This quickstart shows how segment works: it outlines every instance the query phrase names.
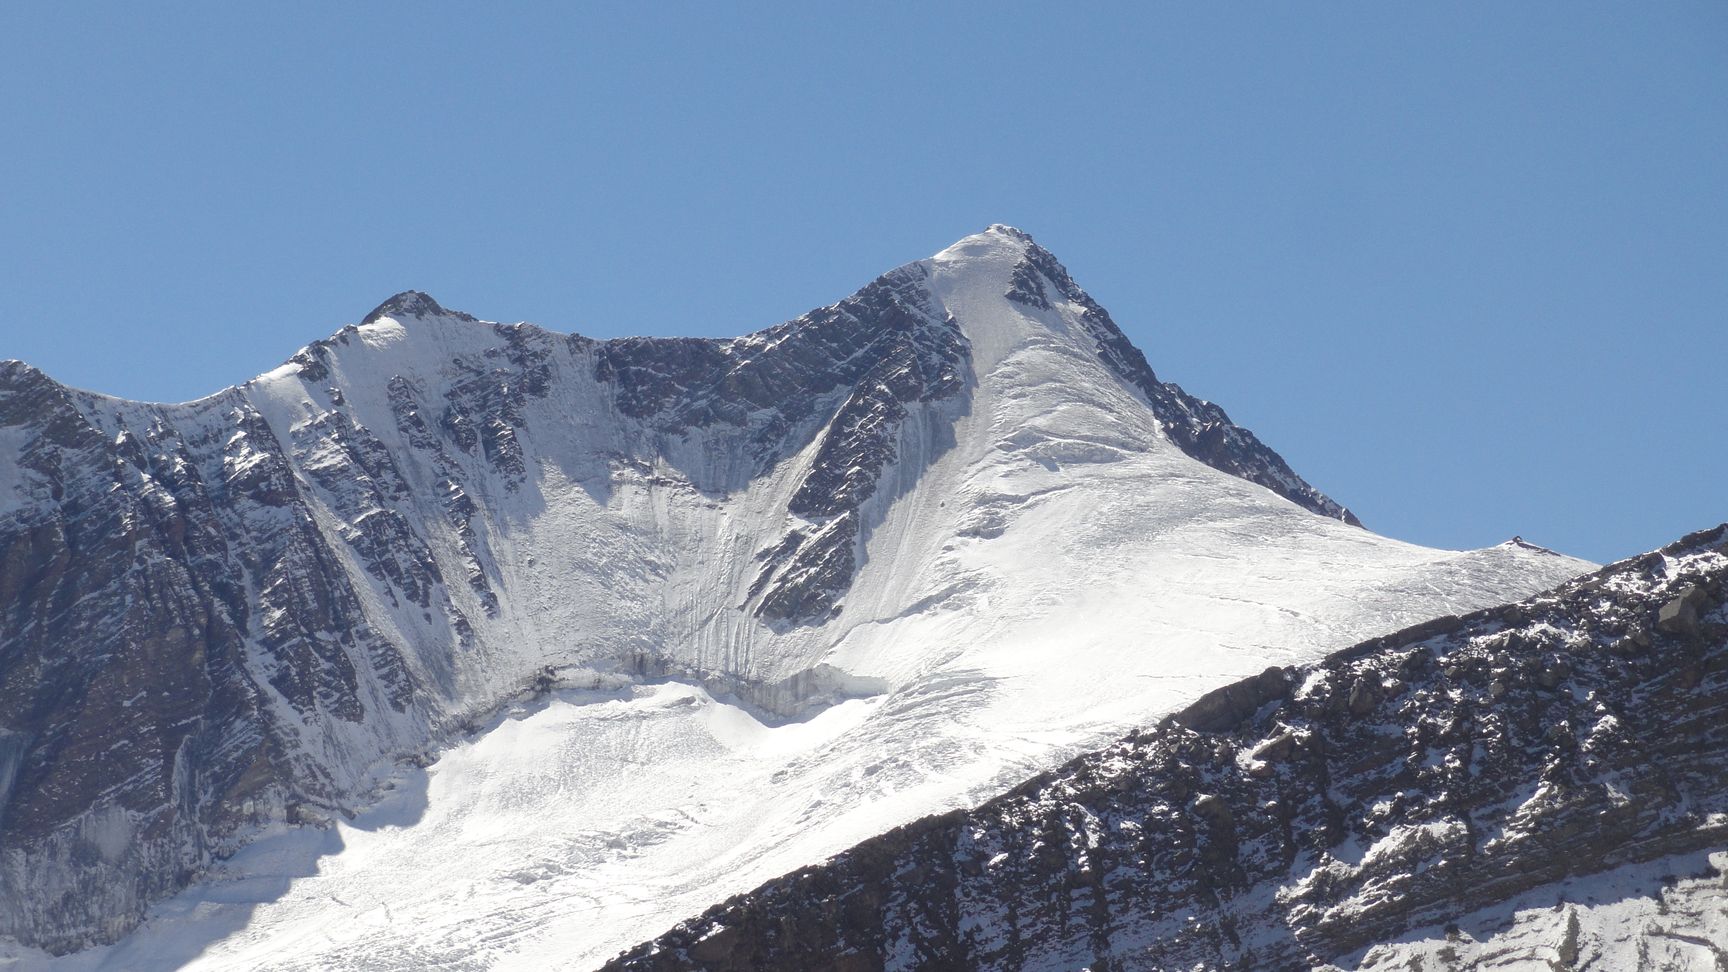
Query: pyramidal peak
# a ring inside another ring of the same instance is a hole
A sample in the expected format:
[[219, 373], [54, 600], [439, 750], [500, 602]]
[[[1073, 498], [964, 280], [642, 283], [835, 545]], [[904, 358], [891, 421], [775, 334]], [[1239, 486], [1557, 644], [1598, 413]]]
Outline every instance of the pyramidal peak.
[[362, 319], [361, 324], [370, 324], [386, 317], [399, 320], [407, 318], [451, 318], [472, 322], [478, 319], [464, 312], [447, 310], [429, 295], [421, 291], [407, 290], [396, 294], [381, 303]]

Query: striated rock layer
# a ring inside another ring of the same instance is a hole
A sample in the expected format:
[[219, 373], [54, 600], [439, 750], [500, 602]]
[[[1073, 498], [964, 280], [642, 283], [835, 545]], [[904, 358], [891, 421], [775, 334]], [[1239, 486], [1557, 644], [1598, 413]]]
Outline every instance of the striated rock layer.
[[[611, 963], [617, 970], [742, 969], [1305, 969], [1332, 964], [1441, 969], [1517, 963], [1543, 968], [1649, 968], [1654, 954], [1678, 967], [1719, 968], [1723, 874], [1711, 864], [1679, 885], [1668, 875], [1669, 897], [1688, 914], [1633, 907], [1614, 913], [1587, 876], [1723, 849], [1728, 830], [1728, 527], [1721, 526], [1511, 606], [1442, 619], [1347, 649], [1310, 668], [1277, 668], [1213, 692], [1161, 724], [1037, 778], [985, 806], [919, 821], [725, 903]], [[1542, 902], [1544, 919], [1525, 912], [1496, 947], [1481, 945], [1455, 924], [1461, 916], [1513, 899]], [[1451, 941], [1393, 945], [1405, 932], [1449, 924]], [[1553, 935], [1532, 943], [1532, 925]]]
[[[848, 697], [883, 700], [845, 741], [856, 761], [817, 759], [715, 804], [802, 814], [771, 827], [692, 813], [646, 783], [609, 804], [683, 820], [694, 844], [630, 845], [631, 820], [592, 819], [600, 855], [549, 862], [548, 874], [671, 872], [578, 947], [605, 955], [723, 896], [930, 810], [974, 801], [1227, 679], [1419, 620], [1520, 596], [1578, 571], [1582, 563], [1513, 544], [1460, 555], [1373, 537], [1220, 410], [1158, 380], [1102, 309], [1025, 233], [996, 227], [882, 277], [842, 302], [740, 339], [590, 339], [451, 313], [422, 293], [405, 293], [261, 378], [190, 404], [144, 404], [68, 389], [20, 362], [0, 363], [0, 935], [59, 953], [114, 938], [138, 923], [148, 908], [264, 832], [340, 820], [363, 808], [403, 762], [425, 762], [517, 700], [554, 690], [683, 680], [773, 721], [805, 719]], [[628, 742], [573, 751], [631, 774], [665, 760]], [[427, 953], [486, 964], [456, 926]], [[545, 927], [518, 901], [506, 924]], [[870, 753], [893, 753], [888, 770], [864, 772]], [[461, 895], [438, 887], [430, 912]]]

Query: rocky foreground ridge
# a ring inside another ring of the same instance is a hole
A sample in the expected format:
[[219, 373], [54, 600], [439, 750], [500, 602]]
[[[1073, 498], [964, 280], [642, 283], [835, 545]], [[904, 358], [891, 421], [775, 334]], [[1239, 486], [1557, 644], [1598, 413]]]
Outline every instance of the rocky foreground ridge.
[[[610, 963], [622, 970], [1141, 969], [1290, 970], [1359, 963], [1371, 947], [1516, 897], [1555, 903], [1537, 892], [1570, 878], [1724, 848], [1728, 829], [1728, 529], [1719, 526], [1513, 605], [1435, 621], [1347, 649], [1312, 667], [1278, 668], [1212, 693], [1171, 719], [1044, 775], [974, 810], [949, 813], [906, 826], [714, 908]], [[1697, 968], [1723, 968], [1728, 944], [1676, 926], [1678, 917], [1605, 928], [1568, 913], [1542, 926], [1553, 938], [1473, 952], [1444, 943], [1422, 955], [1391, 954], [1398, 968], [1463, 968], [1461, 955], [1534, 968], [1649, 968], [1663, 943], [1695, 951]], [[1685, 886], [1721, 906], [1723, 875], [1713, 870]]]

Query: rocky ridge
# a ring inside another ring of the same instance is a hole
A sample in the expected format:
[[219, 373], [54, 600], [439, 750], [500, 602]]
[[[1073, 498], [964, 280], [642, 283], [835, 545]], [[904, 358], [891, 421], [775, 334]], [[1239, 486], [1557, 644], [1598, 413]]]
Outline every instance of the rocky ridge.
[[[1728, 827], [1728, 534], [1728, 526], [1702, 532], [1520, 603], [1431, 622], [1347, 649], [1310, 668], [1277, 668], [1213, 692], [1164, 722], [1044, 775], [987, 804], [908, 825], [717, 907], [609, 964], [616, 970], [1111, 969], [1305, 969], [1336, 964], [1461, 969], [1467, 961], [1507, 962], [1509, 950], [1465, 949], [1457, 937], [1457, 917], [1518, 896], [1551, 903], [1562, 881], [1723, 848]], [[1632, 927], [1580, 923], [1575, 912], [1540, 925], [1555, 934], [1521, 953], [1544, 968], [1614, 967], [1615, 958], [1691, 947], [1697, 968], [1719, 968], [1722, 946], [1641, 917]], [[1451, 922], [1453, 941], [1422, 952], [1387, 945], [1411, 931]], [[1712, 870], [1685, 886], [1695, 909], [1720, 906], [1722, 875]]]

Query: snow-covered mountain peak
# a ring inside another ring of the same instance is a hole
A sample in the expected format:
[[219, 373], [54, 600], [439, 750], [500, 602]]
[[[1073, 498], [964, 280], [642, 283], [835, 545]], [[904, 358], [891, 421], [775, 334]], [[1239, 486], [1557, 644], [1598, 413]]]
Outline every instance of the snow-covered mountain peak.
[[986, 274], [1008, 272], [1025, 257], [1028, 251], [1037, 245], [1029, 233], [1001, 224], [993, 224], [986, 230], [966, 236], [935, 254], [923, 263], [930, 269], [943, 271], [949, 274]]
[[420, 291], [411, 290], [397, 293], [380, 304], [362, 319], [362, 324], [369, 324], [383, 318], [402, 320], [416, 318], [449, 318], [472, 322], [476, 320], [473, 316], [463, 312], [446, 309], [429, 295]]
[[[884, 275], [839, 302], [743, 338], [589, 338], [478, 320], [410, 290], [253, 382], [180, 406], [131, 403], [63, 390], [22, 365], [0, 390], [0, 604], [0, 662], [0, 700], [0, 850], [25, 863], [0, 868], [0, 933], [68, 950], [135, 923], [147, 905], [265, 829], [357, 811], [398, 759], [430, 757], [521, 699], [538, 698], [571, 735], [519, 768], [584, 774], [572, 786], [588, 803], [526, 783], [520, 834], [557, 824], [563, 837], [522, 843], [523, 868], [498, 872], [465, 838], [428, 837], [430, 890], [458, 871], [501, 900], [528, 893], [590, 906], [582, 954], [624, 945], [659, 922], [916, 815], [986, 795], [1082, 744], [1142, 722], [1228, 679], [1405, 624], [1530, 592], [1583, 566], [1529, 550], [1433, 551], [1371, 535], [1219, 409], [1158, 378], [1108, 315], [1030, 236], [999, 225]], [[468, 812], [434, 793], [430, 819]], [[711, 779], [712, 799], [672, 780]], [[595, 890], [652, 887], [642, 900]], [[391, 825], [411, 845], [432, 832]]]

